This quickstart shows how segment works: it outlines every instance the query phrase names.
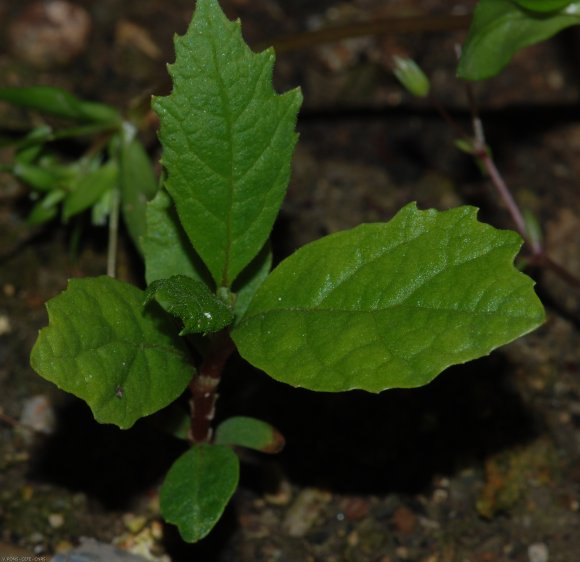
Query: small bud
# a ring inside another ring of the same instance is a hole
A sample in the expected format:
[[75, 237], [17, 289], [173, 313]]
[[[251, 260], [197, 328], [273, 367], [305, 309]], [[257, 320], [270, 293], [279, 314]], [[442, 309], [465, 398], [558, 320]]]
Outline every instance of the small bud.
[[464, 138], [460, 138], [453, 141], [456, 148], [465, 153], [473, 156], [476, 152], [473, 141], [472, 139]]
[[430, 83], [428, 78], [416, 63], [411, 59], [394, 56], [394, 73], [397, 78], [408, 91], [415, 96], [420, 97], [426, 97], [429, 93], [430, 87]]

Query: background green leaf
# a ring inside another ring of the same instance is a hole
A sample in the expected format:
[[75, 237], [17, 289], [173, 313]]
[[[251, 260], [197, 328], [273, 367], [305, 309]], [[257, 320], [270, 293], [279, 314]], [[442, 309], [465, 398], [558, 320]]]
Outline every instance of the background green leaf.
[[297, 90], [277, 96], [272, 88], [271, 77], [274, 58], [272, 49], [255, 55], [242, 41], [239, 22], [228, 21], [215, 0], [198, 0], [192, 22], [186, 34], [175, 41], [176, 62], [169, 67], [174, 86], [171, 96], [154, 99], [153, 105], [161, 120], [160, 138], [164, 149], [162, 162], [168, 172], [166, 187], [174, 200], [182, 224], [196, 251], [207, 266], [217, 286], [230, 287], [239, 273], [252, 261], [266, 242], [284, 196], [290, 173], [290, 160], [297, 136], [294, 129], [301, 96]]
[[249, 417], [241, 416], [237, 416], [224, 420], [216, 429], [215, 440], [216, 444], [241, 446], [267, 453], [276, 453], [282, 450], [284, 446], [284, 438], [273, 426], [261, 420]]
[[82, 101], [66, 90], [50, 86], [35, 86], [29, 87], [0, 88], [0, 101], [4, 101], [20, 107], [47, 113], [60, 117], [89, 122], [100, 122], [118, 124], [122, 121], [119, 114], [114, 108], [99, 103]]
[[140, 141], [135, 138], [122, 141], [119, 155], [120, 169], [119, 177], [121, 192], [121, 207], [124, 221], [130, 236], [137, 248], [142, 252], [142, 239], [146, 233], [146, 203], [155, 196], [158, 186], [149, 157]]
[[36, 203], [26, 219], [29, 225], [38, 225], [49, 221], [55, 218], [58, 214], [58, 204], [66, 197], [67, 193], [64, 190], [56, 189], [46, 194], [41, 200]]
[[572, 3], [572, 0], [513, 0], [514, 2], [527, 9], [532, 11], [539, 12], [547, 12], [559, 10], [563, 8]]
[[237, 486], [239, 477], [239, 462], [237, 456], [229, 447], [206, 444], [196, 444], [181, 456], [172, 466], [167, 474], [160, 491], [160, 507], [163, 518], [168, 522], [176, 525], [183, 539], [188, 542], [196, 542], [207, 535], [221, 516]]
[[177, 335], [171, 319], [159, 308], [143, 310], [144, 292], [131, 285], [105, 276], [94, 278], [72, 279], [65, 291], [47, 303], [49, 326], [42, 329], [31, 353], [31, 366], [43, 377], [87, 402], [98, 422], [115, 424], [124, 429], [130, 427], [138, 418], [154, 413], [169, 404], [180, 395], [194, 374], [183, 342]]
[[525, 47], [547, 39], [562, 29], [580, 23], [580, 2], [575, 1], [562, 11], [546, 13], [532, 12], [521, 7], [511, 0], [481, 0], [476, 8], [471, 26], [463, 47], [457, 73], [460, 78], [471, 80], [480, 80], [489, 78], [499, 73], [517, 51]]
[[146, 213], [146, 234], [142, 242], [145, 264], [145, 276], [148, 284], [158, 279], [162, 279], [175, 275], [183, 275], [202, 281], [210, 287], [213, 283], [211, 277], [200, 258], [193, 249], [180, 224], [172, 200], [165, 190], [160, 189], [152, 201], [147, 204]]
[[66, 221], [71, 217], [87, 209], [92, 206], [102, 197], [104, 193], [115, 188], [118, 178], [118, 167], [115, 161], [111, 160], [93, 170], [89, 170], [85, 175], [80, 175], [73, 184], [73, 190], [65, 199], [63, 205], [63, 219]]
[[280, 264], [270, 275], [258, 291], [245, 316], [231, 334], [242, 356], [277, 380], [314, 390], [341, 391], [357, 388], [375, 392], [394, 387], [414, 387], [426, 384], [448, 366], [476, 358], [532, 330], [544, 321], [543, 307], [533, 291], [533, 281], [515, 269], [511, 263], [521, 244], [520, 236], [510, 231], [500, 231], [476, 221], [476, 208], [462, 207], [444, 212], [417, 210], [413, 204], [403, 209], [388, 223], [362, 225], [349, 231], [337, 233], [305, 246]]
[[27, 184], [35, 190], [49, 192], [57, 189], [62, 186], [62, 175], [54, 170], [44, 168], [36, 164], [27, 162], [19, 162], [17, 161], [12, 169], [13, 174], [19, 179]]
[[197, 333], [209, 333], [219, 331], [233, 322], [233, 313], [230, 308], [213, 294], [203, 282], [181, 275], [154, 281], [147, 289], [145, 293], [147, 303], [153, 299], [157, 300], [167, 312], [179, 318], [184, 326], [180, 333], [182, 335]]
[[269, 241], [254, 259], [242, 272], [237, 278], [231, 290], [236, 294], [234, 306], [233, 305], [235, 316], [237, 322], [245, 314], [256, 292], [267, 277], [271, 269], [273, 257]]

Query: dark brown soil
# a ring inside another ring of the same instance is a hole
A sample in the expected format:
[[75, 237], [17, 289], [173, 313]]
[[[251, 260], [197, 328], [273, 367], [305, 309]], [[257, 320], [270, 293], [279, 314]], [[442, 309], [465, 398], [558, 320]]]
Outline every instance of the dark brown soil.
[[[159, 560], [326, 562], [575, 562], [580, 559], [580, 292], [551, 273], [532, 271], [547, 309], [547, 323], [536, 332], [478, 361], [450, 369], [426, 388], [371, 395], [356, 392], [340, 395], [314, 394], [280, 385], [234, 361], [222, 386], [218, 415], [251, 414], [272, 421], [286, 436], [287, 448], [277, 457], [244, 456], [241, 486], [225, 516], [209, 538], [200, 545], [183, 546], [173, 528], [161, 525], [157, 512], [156, 487], [181, 446], [142, 422], [127, 432], [97, 425], [84, 405], [33, 374], [27, 358], [39, 328], [47, 322], [43, 302], [64, 288], [67, 278], [104, 272], [104, 232], [88, 229], [76, 257], [70, 250], [70, 229], [58, 224], [32, 228], [25, 223], [28, 193], [5, 174], [0, 177], [0, 408], [5, 421], [0, 421], [0, 556], [51, 555], [89, 536]], [[425, 31], [369, 37], [286, 51], [279, 55], [275, 81], [279, 90], [301, 85], [306, 99], [298, 124], [301, 137], [288, 196], [272, 239], [278, 259], [312, 239], [366, 221], [388, 220], [403, 204], [416, 199], [420, 208], [446, 208], [467, 202], [480, 207], [480, 218], [500, 228], [511, 228], [510, 218], [472, 161], [453, 147], [454, 134], [426, 102], [417, 102], [403, 93], [388, 70], [393, 54], [409, 53], [433, 78], [434, 93], [463, 127], [470, 127], [463, 85], [454, 79], [454, 46], [464, 33]], [[496, 160], [518, 200], [539, 218], [551, 257], [580, 276], [580, 107], [578, 74], [580, 30], [571, 28], [554, 40], [521, 52], [502, 75], [475, 88], [482, 118]], [[90, 99], [105, 101], [124, 110], [169, 88], [164, 63], [172, 59], [172, 35], [185, 30], [193, 8], [191, 0], [78, 0], [88, 12], [93, 31], [70, 62], [39, 67], [9, 35], [31, 2], [0, 2], [0, 85], [55, 84]], [[471, 0], [451, 4], [434, 0], [358, 0], [341, 3], [334, 0], [223, 0], [228, 15], [242, 18], [245, 35], [252, 45], [261, 45], [317, 25], [343, 24], [375, 17], [466, 13], [474, 7]], [[51, 435], [35, 434], [13, 425], [34, 396], [42, 396], [57, 418]], [[128, 244], [121, 249], [121, 277], [139, 281], [141, 272]], [[28, 116], [1, 106], [1, 134], [27, 125]], [[153, 127], [143, 133], [152, 155], [157, 153]]]

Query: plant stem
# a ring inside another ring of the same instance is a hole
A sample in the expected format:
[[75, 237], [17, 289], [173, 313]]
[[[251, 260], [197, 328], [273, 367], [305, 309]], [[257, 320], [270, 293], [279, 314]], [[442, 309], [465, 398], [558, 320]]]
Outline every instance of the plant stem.
[[224, 366], [235, 348], [227, 329], [211, 336], [209, 349], [203, 360], [198, 373], [192, 380], [189, 386], [191, 393], [190, 403], [191, 413], [190, 442], [194, 443], [209, 442], [212, 436], [211, 423], [214, 417], [215, 405], [218, 396], [216, 391], [220, 381]]
[[490, 154], [488, 149], [484, 146], [476, 146], [475, 156], [480, 162], [488, 174], [493, 185], [506, 206], [518, 232], [530, 246], [533, 255], [536, 256], [542, 254], [543, 250], [540, 243], [529, 235], [523, 216], [517, 204]]
[[506, 206], [514, 224], [518, 232], [530, 247], [532, 252], [533, 256], [538, 256], [544, 253], [540, 242], [530, 235], [522, 213], [497, 167], [486, 143], [484, 130], [482, 122], [478, 114], [474, 93], [471, 84], [466, 83], [465, 86], [472, 119], [472, 124], [474, 139], [474, 155], [478, 160], [487, 173], [493, 185]]
[[[470, 84], [466, 84], [466, 89], [472, 120], [473, 135], [471, 142], [473, 149], [472, 154], [479, 162], [488, 175], [493, 185], [507, 209], [518, 232], [529, 246], [532, 253], [531, 264], [551, 270], [568, 284], [577, 288], [580, 287], [580, 279], [564, 267], [557, 263], [547, 254], [539, 241], [530, 235], [522, 213], [494, 161], [486, 142], [483, 125], [478, 115], [474, 94]], [[468, 135], [464, 134], [461, 127], [448, 113], [436, 97], [429, 95], [430, 101], [436, 110], [454, 131], [459, 134], [459, 138], [467, 139]]]
[[107, 275], [114, 278], [116, 275], [116, 263], [117, 255], [118, 233], [119, 220], [120, 202], [120, 194], [118, 189], [113, 189], [111, 196], [111, 206], [109, 220], [107, 259]]
[[326, 27], [321, 29], [299, 33], [279, 38], [275, 38], [263, 45], [258, 45], [259, 49], [272, 45], [277, 54], [285, 52], [308, 48], [318, 45], [357, 37], [366, 36], [390, 34], [435, 32], [459, 30], [467, 29], [471, 19], [471, 15], [452, 15], [432, 16], [393, 17], [375, 18], [369, 21], [350, 23], [345, 25]]

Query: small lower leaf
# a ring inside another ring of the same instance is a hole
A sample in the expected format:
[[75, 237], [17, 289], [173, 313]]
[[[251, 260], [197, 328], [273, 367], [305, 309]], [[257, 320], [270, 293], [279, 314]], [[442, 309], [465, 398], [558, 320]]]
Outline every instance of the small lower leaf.
[[49, 326], [42, 329], [31, 353], [31, 366], [44, 378], [87, 402], [98, 422], [115, 424], [124, 429], [131, 427], [137, 419], [153, 413], [168, 405], [180, 395], [194, 374], [185, 346], [176, 333], [171, 319], [157, 306], [152, 310], [143, 310], [144, 293], [132, 285], [104, 276], [96, 278], [72, 279], [65, 291], [47, 303]]
[[239, 476], [239, 462], [235, 453], [228, 447], [220, 445], [196, 444], [181, 456], [171, 467], [160, 490], [160, 508], [163, 519], [177, 526], [183, 539], [188, 542], [197, 542], [208, 534], [216, 524], [237, 487]]
[[165, 310], [182, 321], [183, 325], [180, 335], [199, 333], [209, 333], [218, 331], [231, 324], [233, 317], [233, 311], [211, 292], [205, 284], [195, 279], [182, 275], [177, 275], [169, 278], [154, 281], [147, 289], [145, 293], [147, 302], [155, 299], [162, 305]]
[[225, 420], [216, 428], [215, 443], [225, 445], [235, 445], [252, 449], [267, 453], [276, 453], [282, 450], [284, 446], [284, 437], [273, 426], [261, 420], [249, 417], [237, 416]]

